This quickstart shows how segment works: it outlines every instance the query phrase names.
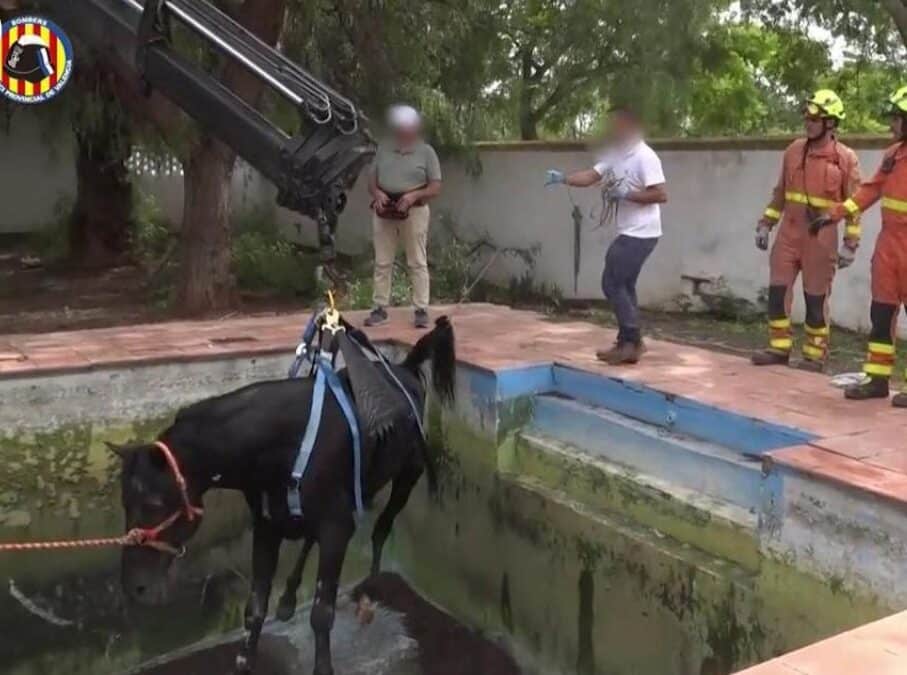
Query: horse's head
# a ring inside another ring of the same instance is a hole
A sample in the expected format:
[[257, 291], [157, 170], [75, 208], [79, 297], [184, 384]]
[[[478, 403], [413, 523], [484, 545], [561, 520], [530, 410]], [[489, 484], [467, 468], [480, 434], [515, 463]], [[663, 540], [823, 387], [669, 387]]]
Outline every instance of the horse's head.
[[121, 483], [121, 499], [125, 511], [127, 535], [132, 545], [125, 547], [122, 556], [122, 585], [128, 597], [143, 604], [156, 605], [166, 603], [170, 585], [170, 570], [174, 559], [184, 554], [186, 542], [195, 534], [201, 522], [203, 510], [198, 506], [201, 496], [196, 486], [189, 484], [178, 461], [165, 443], [157, 443], [126, 446], [110, 446], [123, 460]]

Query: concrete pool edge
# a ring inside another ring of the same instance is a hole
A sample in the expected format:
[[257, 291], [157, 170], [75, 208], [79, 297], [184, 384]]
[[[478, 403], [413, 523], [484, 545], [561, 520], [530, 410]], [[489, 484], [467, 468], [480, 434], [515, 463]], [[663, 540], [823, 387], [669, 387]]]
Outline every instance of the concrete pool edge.
[[[848, 457], [826, 448], [829, 440], [852, 434], [855, 443], [879, 431], [901, 435], [907, 424], [879, 404], [849, 409], [854, 418], [849, 426], [839, 419], [844, 408], [820, 387], [821, 378], [782, 369], [759, 376], [775, 385], [769, 391], [758, 390], [742, 360], [684, 347], [680, 366], [658, 353], [680, 349], [675, 345], [653, 344], [654, 359], [640, 369], [616, 370], [603, 367], [585, 354], [592, 346], [610, 341], [609, 331], [570, 323], [566, 334], [556, 335], [562, 324], [550, 324], [535, 315], [480, 304], [457, 317], [461, 367], [486, 375], [474, 393], [488, 401], [468, 423], [499, 443], [533, 418], [532, 397], [546, 393], [577, 394], [577, 388], [563, 385], [565, 379], [582, 379], [610, 392], [635, 392], [653, 401], [642, 409], [643, 420], [654, 424], [671, 419], [670, 403], [691, 401], [698, 407], [757, 422], [767, 418], [771, 427], [757, 426], [752, 434], [777, 434], [777, 439], [797, 441], [788, 447], [773, 442], [749, 450], [768, 456], [762, 467], [762, 496], [755, 534], [760, 553], [812, 574], [844, 592], [867, 592], [882, 599], [892, 608], [906, 604], [907, 581], [898, 570], [904, 551], [898, 542], [907, 540], [904, 507], [907, 494], [907, 473], [871, 462], [875, 455]], [[258, 330], [260, 319], [194, 324], [186, 322], [176, 331], [157, 325], [157, 335], [168, 334], [171, 342], [152, 347], [128, 337], [143, 334], [147, 327], [107, 329], [99, 342], [82, 344], [79, 364], [67, 363], [53, 336], [17, 338], [20, 346], [32, 345], [35, 355], [28, 367], [4, 368], [10, 362], [0, 362], [0, 386], [26, 386], [37, 379], [111, 373], [122, 369], [164, 368], [173, 360], [182, 368], [240, 358], [282, 361], [294, 344], [304, 315], [269, 317], [254, 345], [230, 339]], [[809, 419], [800, 409], [770, 403], [781, 386], [799, 387], [800, 395], [816, 395], [810, 403], [818, 412]], [[412, 343], [420, 333], [398, 325], [374, 332], [374, 339], [401, 347]], [[489, 321], [499, 332], [501, 323], [518, 336], [527, 350], [509, 349], [502, 333], [489, 333]], [[129, 358], [117, 360], [114, 352], [99, 347], [105, 340], [126, 351]], [[564, 349], [581, 343], [583, 355], [564, 357]], [[184, 338], [190, 346], [167, 348]], [[640, 411], [627, 408], [620, 411], [638, 417]], [[879, 442], [891, 456], [883, 432]], [[736, 377], [746, 381], [729, 387]], [[707, 379], [713, 368], [719, 374]]]

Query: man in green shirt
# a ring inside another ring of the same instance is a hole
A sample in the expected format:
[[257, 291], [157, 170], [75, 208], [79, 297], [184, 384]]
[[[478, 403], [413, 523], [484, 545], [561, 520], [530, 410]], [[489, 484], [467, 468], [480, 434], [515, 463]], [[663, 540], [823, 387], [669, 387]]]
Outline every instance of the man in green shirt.
[[422, 138], [422, 128], [420, 114], [413, 107], [400, 105], [391, 108], [388, 114], [388, 122], [392, 137], [379, 144], [370, 178], [369, 188], [373, 201], [373, 236], [375, 256], [373, 311], [364, 323], [368, 326], [377, 326], [389, 321], [386, 309], [390, 302], [393, 270], [399, 239], [403, 239], [411, 283], [416, 327], [425, 328], [429, 326], [428, 311], [430, 285], [427, 257], [427, 248], [430, 214], [428, 202], [440, 193], [442, 176], [437, 153]]

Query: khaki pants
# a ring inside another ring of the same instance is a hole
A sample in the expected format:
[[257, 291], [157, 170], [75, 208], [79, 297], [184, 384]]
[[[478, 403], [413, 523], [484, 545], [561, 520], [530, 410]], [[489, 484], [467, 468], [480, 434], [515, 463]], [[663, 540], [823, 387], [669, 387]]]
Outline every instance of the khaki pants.
[[373, 214], [373, 237], [375, 253], [374, 292], [373, 300], [376, 307], [386, 307], [390, 305], [393, 269], [399, 238], [403, 239], [412, 290], [413, 305], [417, 309], [427, 309], [429, 304], [430, 282], [427, 260], [427, 248], [430, 214], [429, 206], [412, 207], [406, 220], [383, 219]]

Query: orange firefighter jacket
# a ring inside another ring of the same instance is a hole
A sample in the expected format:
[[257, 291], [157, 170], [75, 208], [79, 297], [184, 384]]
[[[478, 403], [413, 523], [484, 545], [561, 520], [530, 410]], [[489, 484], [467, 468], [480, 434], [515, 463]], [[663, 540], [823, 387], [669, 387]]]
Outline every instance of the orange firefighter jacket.
[[[835, 139], [820, 148], [807, 147], [807, 138], [796, 139], [784, 152], [781, 175], [774, 189], [772, 197], [764, 213], [764, 221], [771, 225], [781, 220], [781, 237], [785, 236], [787, 230], [797, 237], [806, 232], [809, 222], [818, 215], [845, 199], [855, 191], [860, 183], [860, 170], [858, 157], [852, 149]], [[845, 229], [845, 238], [854, 244], [858, 242], [861, 234], [858, 214], [851, 214]]]

